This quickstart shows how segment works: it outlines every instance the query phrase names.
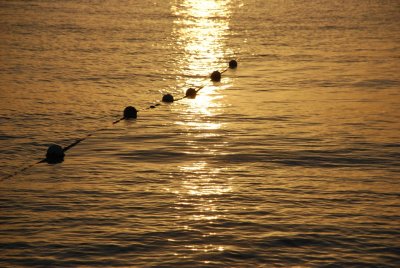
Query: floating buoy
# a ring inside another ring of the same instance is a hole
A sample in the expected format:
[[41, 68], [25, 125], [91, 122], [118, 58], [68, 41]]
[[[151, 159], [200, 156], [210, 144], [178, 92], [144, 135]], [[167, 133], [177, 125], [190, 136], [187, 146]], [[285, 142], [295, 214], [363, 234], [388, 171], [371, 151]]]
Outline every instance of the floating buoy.
[[221, 78], [221, 73], [218, 71], [214, 71], [211, 75], [210, 77], [212, 81], [216, 82], [220, 82]]
[[132, 119], [137, 118], [137, 112], [138, 112], [135, 107], [131, 106], [129, 106], [125, 108], [123, 113], [124, 119]]
[[65, 156], [63, 148], [61, 146], [54, 144], [48, 147], [46, 155], [46, 161], [49, 163], [59, 163], [63, 161]]
[[229, 68], [233, 69], [237, 68], [238, 64], [236, 60], [231, 60], [229, 63]]
[[174, 102], [174, 98], [171, 94], [167, 94], [163, 96], [162, 99], [163, 102], [171, 103]]
[[197, 92], [194, 88], [190, 88], [188, 89], [187, 90], [185, 95], [187, 98], [194, 99], [196, 97], [197, 93]]

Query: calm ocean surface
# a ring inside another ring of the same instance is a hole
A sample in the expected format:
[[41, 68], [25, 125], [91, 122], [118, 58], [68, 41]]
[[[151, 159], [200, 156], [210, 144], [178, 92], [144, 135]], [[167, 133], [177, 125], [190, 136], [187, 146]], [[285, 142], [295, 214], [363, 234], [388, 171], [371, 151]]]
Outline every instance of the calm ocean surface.
[[[10, 1], [0, 0], [0, 187], [0, 267], [400, 267], [400, 2], [396, 0], [304, 1], [286, 0], [202, 0]], [[90, 137], [66, 152], [65, 161], [59, 164], [38, 164], [8, 179], [3, 178], [42, 159], [49, 145], [55, 143], [64, 146], [93, 133]], [[170, 93], [179, 98], [189, 87], [205, 85], [194, 100], [187, 99], [145, 110], [151, 105], [159, 102], [163, 94]], [[220, 83], [212, 83], [208, 77], [213, 70], [225, 70], [230, 59], [238, 59], [239, 67], [224, 73]], [[112, 124], [129, 104], [140, 110], [137, 120]]]

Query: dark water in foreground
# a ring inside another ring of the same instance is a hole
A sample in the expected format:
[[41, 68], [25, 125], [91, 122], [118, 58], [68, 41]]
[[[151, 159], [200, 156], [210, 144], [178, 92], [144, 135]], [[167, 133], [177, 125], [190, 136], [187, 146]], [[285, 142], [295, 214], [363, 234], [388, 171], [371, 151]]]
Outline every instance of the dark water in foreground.
[[[55, 143], [65, 146], [89, 133], [94, 135], [68, 151], [64, 162], [56, 165], [39, 164], [10, 179], [0, 181], [0, 267], [280, 267], [400, 267], [400, 75], [400, 3], [396, 1], [276, 1], [246, 0], [96, 1], [0, 1], [0, 175], [4, 177], [43, 158], [48, 144]], [[187, 87], [205, 85], [195, 100], [187, 99], [150, 110], [143, 110], [168, 92], [182, 97]], [[223, 70], [231, 58], [238, 58], [240, 68], [224, 73], [221, 83], [211, 83], [207, 77], [214, 70]], [[133, 105], [141, 110], [137, 121], [125, 121], [112, 125], [126, 105]]]

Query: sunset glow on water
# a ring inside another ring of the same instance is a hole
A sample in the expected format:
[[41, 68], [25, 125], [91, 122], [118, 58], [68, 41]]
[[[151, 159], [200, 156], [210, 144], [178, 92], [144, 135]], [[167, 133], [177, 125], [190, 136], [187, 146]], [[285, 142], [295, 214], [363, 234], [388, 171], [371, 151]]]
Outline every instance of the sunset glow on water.
[[[0, 1], [0, 267], [400, 267], [400, 207], [400, 75], [400, 4], [396, 0], [306, 1], [251, 0], [89, 1]], [[78, 139], [83, 140], [66, 151], [64, 161], [56, 164], [38, 163], [44, 158], [49, 145], [58, 144], [65, 148]], [[117, 121], [127, 105], [139, 110], [137, 119]], [[220, 82], [212, 82], [209, 76], [215, 70], [224, 71]], [[182, 98], [188, 88], [198, 89], [196, 99]], [[172, 94], [178, 101], [162, 104], [161, 99], [166, 92]], [[227, 68], [231, 59], [238, 60], [238, 69]]]

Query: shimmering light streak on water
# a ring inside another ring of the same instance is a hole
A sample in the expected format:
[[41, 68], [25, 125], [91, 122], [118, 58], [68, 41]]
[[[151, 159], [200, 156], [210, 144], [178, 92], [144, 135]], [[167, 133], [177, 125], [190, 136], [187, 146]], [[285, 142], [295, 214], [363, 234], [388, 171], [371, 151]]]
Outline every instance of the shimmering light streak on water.
[[182, 50], [184, 57], [177, 58], [177, 66], [182, 73], [188, 75], [189, 79], [186, 78], [184, 82], [195, 85], [198, 85], [201, 80], [197, 79], [199, 75], [206, 76], [210, 75], [210, 68], [219, 69], [226, 67], [226, 57], [231, 50], [226, 44], [227, 31], [229, 28], [229, 19], [231, 15], [229, 7], [230, 1], [219, 1], [209, 0], [203, 1], [187, 0], [185, 1], [174, 1], [171, 10], [175, 16], [173, 33], [176, 38], [172, 45], [176, 49]]

